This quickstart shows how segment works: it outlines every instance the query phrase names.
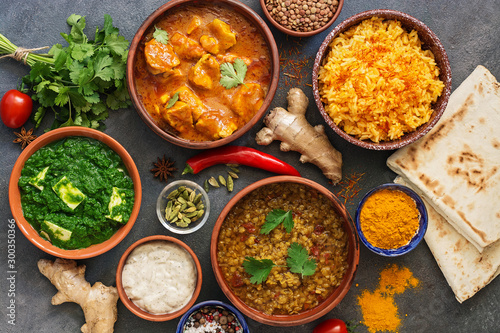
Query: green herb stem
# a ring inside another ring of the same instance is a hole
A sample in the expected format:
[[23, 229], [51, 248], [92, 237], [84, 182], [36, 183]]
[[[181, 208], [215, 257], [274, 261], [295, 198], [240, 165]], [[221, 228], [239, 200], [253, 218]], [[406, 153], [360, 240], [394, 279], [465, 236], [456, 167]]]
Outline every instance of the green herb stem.
[[[38, 62], [46, 63], [52, 65], [54, 64], [54, 59], [52, 55], [45, 53], [40, 53], [40, 54], [29, 52], [26, 59], [25, 63], [31, 67]], [[8, 57], [14, 55], [19, 48], [3, 35], [0, 33], [0, 55], [4, 55], [4, 57]]]

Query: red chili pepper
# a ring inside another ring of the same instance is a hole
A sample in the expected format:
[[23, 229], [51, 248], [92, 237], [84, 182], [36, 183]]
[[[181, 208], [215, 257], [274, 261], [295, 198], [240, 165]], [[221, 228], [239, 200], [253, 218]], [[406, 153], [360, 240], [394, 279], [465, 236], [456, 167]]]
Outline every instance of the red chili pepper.
[[188, 160], [182, 174], [190, 173], [195, 174], [211, 166], [219, 164], [237, 164], [249, 166], [280, 174], [298, 176], [302, 176], [295, 168], [271, 155], [262, 152], [252, 148], [240, 146], [232, 146], [225, 146], [206, 151], [194, 156]]

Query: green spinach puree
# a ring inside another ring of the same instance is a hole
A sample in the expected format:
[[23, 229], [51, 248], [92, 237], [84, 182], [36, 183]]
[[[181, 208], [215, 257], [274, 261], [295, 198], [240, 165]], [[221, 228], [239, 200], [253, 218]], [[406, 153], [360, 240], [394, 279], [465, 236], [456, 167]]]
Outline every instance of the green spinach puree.
[[87, 137], [68, 137], [41, 148], [26, 161], [18, 184], [21, 190], [21, 200], [24, 217], [39, 233], [44, 238], [51, 241], [53, 245], [65, 249], [75, 249], [84, 248], [107, 240], [123, 225], [128, 222], [134, 203], [133, 183], [119, 155], [102, 142]]

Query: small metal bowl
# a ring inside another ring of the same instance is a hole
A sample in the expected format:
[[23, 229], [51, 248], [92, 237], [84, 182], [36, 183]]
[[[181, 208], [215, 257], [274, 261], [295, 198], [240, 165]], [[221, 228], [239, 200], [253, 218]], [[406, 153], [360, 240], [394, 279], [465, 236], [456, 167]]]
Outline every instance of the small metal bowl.
[[220, 301], [214, 300], [208, 300], [195, 305], [184, 314], [180, 320], [177, 329], [176, 333], [183, 333], [185, 330], [185, 326], [188, 322], [189, 318], [198, 311], [205, 307], [211, 307], [216, 308], [221, 310], [226, 310], [236, 318], [241, 326], [242, 330], [236, 331], [239, 333], [248, 333], [250, 332], [247, 324], [242, 314], [233, 306]]
[[[167, 185], [161, 192], [157, 200], [156, 210], [158, 218], [163, 226], [170, 231], [177, 234], [190, 234], [201, 228], [206, 222], [208, 220], [210, 208], [210, 203], [209, 198], [205, 190], [195, 182], [187, 180], [178, 180]], [[180, 186], [184, 186], [202, 194], [202, 198], [201, 199], [205, 207], [205, 212], [199, 219], [191, 223], [186, 227], [182, 227], [178, 226], [174, 223], [170, 223], [165, 216], [165, 212], [169, 199], [166, 198], [169, 194]]]
[[[396, 257], [407, 253], [413, 250], [420, 242], [424, 236], [427, 229], [428, 222], [427, 211], [425, 205], [419, 195], [409, 188], [403, 185], [392, 183], [388, 183], [376, 187], [367, 193], [360, 202], [356, 211], [355, 222], [356, 227], [360, 240], [368, 249], [377, 254], [388, 257]], [[369, 243], [362, 231], [360, 223], [360, 214], [364, 204], [369, 197], [375, 193], [385, 189], [398, 190], [410, 196], [415, 202], [420, 216], [419, 223], [419, 227], [416, 233], [408, 243], [396, 249], [383, 249], [375, 246]]]

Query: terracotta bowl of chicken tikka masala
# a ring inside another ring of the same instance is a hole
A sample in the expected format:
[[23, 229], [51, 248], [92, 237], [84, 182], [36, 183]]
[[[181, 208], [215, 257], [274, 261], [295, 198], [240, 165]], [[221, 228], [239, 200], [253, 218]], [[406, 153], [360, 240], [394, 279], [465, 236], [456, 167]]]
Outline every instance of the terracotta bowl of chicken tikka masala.
[[235, 0], [214, 0], [200, 1], [172, 0], [156, 10], [141, 25], [132, 41], [127, 62], [127, 82], [130, 95], [139, 115], [152, 130], [167, 141], [185, 148], [204, 149], [222, 146], [240, 137], [260, 120], [271, 103], [277, 88], [279, 77], [279, 57], [276, 43], [271, 32], [260, 16], [245, 5]]

